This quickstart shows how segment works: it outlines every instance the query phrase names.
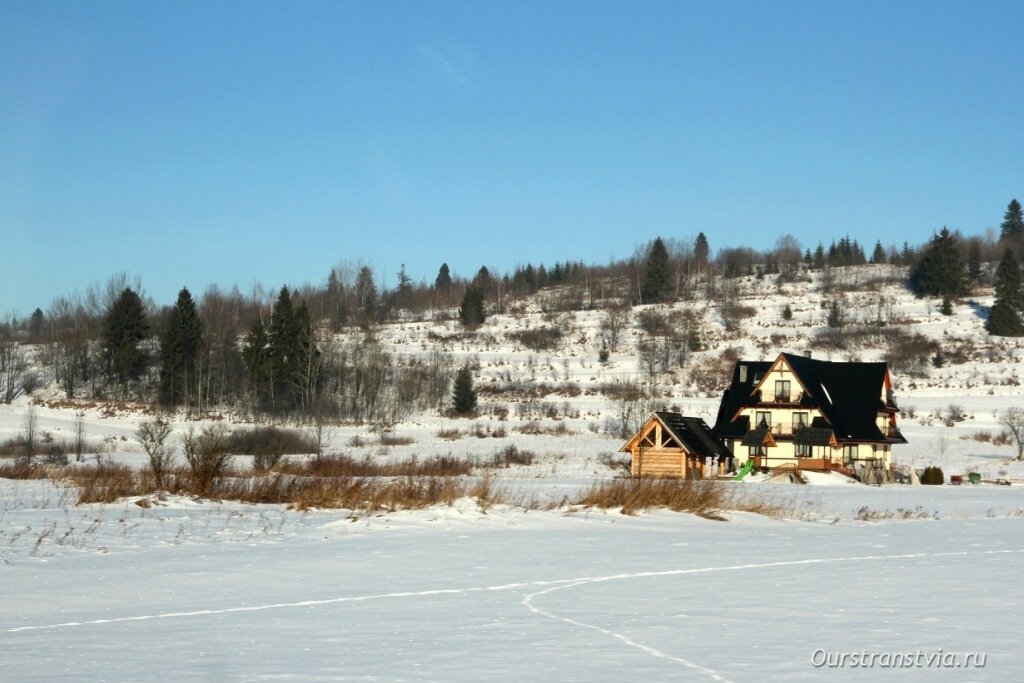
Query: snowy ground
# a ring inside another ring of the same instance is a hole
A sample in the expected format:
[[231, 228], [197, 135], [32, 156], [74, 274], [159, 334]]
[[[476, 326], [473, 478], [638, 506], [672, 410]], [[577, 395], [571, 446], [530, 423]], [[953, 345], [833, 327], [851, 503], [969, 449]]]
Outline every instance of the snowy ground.
[[[722, 523], [661, 511], [630, 518], [614, 513], [492, 509], [484, 515], [471, 504], [350, 521], [344, 512], [294, 513], [277, 508], [175, 501], [148, 510], [132, 505], [67, 509], [48, 483], [2, 482], [3, 583], [7, 587], [0, 624], [0, 655], [6, 680], [617, 680], [815, 680], [830, 672], [812, 666], [814, 651], [986, 653], [986, 668], [968, 671], [845, 669], [842, 676], [863, 681], [896, 674], [905, 679], [1013, 680], [1024, 663], [1019, 644], [1024, 589], [1016, 579], [1024, 550], [1024, 496], [1017, 487], [855, 489], [779, 487], [777, 492], [818, 492], [811, 521], [775, 520], [744, 514]], [[861, 503], [881, 509], [923, 509], [940, 519], [859, 523], [849, 515]]]

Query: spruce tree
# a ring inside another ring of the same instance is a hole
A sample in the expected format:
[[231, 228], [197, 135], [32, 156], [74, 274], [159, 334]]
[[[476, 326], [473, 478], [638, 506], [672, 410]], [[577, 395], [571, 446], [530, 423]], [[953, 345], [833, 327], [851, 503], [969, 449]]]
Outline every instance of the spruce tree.
[[269, 341], [264, 325], [258, 317], [253, 323], [243, 343], [242, 357], [247, 371], [250, 389], [256, 407], [265, 407], [271, 401], [272, 383], [272, 374], [269, 351]]
[[358, 273], [355, 287], [356, 305], [361, 323], [371, 323], [376, 317], [378, 301], [378, 294], [372, 271], [368, 266], [363, 266]]
[[695, 240], [694, 249], [694, 259], [698, 276], [705, 271], [709, 262], [710, 250], [708, 241], [704, 233], [700, 232]]
[[884, 264], [886, 261], [886, 252], [880, 241], [876, 241], [871, 260], [872, 264]]
[[976, 284], [980, 282], [983, 273], [982, 268], [981, 245], [979, 238], [974, 238], [970, 240], [968, 252], [968, 278], [972, 284]]
[[408, 274], [404, 263], [402, 263], [399, 274], [398, 273], [397, 294], [400, 300], [407, 301], [412, 292], [412, 279]]
[[466, 288], [460, 307], [459, 314], [460, 321], [467, 328], [473, 329], [481, 325], [485, 320], [484, 299], [482, 291], [474, 285]]
[[160, 376], [159, 397], [162, 404], [174, 406], [184, 403], [192, 405], [197, 394], [195, 383], [203, 337], [203, 328], [196, 309], [195, 303], [188, 289], [184, 287], [179, 293], [175, 304], [167, 318], [161, 339], [160, 360]]
[[1004, 219], [1001, 225], [1001, 235], [1003, 238], [1024, 237], [1024, 217], [1021, 205], [1016, 199], [1012, 199], [1010, 202], [1004, 215]]
[[448, 263], [443, 263], [440, 267], [434, 283], [435, 289], [441, 292], [448, 293], [452, 283]]
[[477, 396], [473, 384], [473, 379], [470, 367], [467, 363], [457, 373], [454, 381], [453, 398], [453, 411], [459, 415], [468, 415], [473, 413], [477, 407]]
[[1024, 299], [1021, 292], [1021, 276], [1019, 262], [1011, 249], [1006, 249], [997, 269], [995, 277], [995, 300], [985, 327], [991, 335], [1006, 336], [1024, 336], [1024, 323], [1021, 318], [1022, 309], [1024, 309]]
[[660, 236], [653, 243], [646, 261], [643, 283], [641, 287], [641, 295], [642, 303], [654, 303], [667, 300], [671, 293], [671, 275], [668, 252]]
[[142, 300], [131, 288], [125, 288], [117, 300], [108, 309], [103, 320], [103, 349], [105, 370], [110, 376], [124, 386], [128, 381], [136, 379], [142, 374], [147, 363], [147, 355], [139, 348], [139, 344], [145, 339], [149, 332]]
[[925, 249], [920, 259], [911, 271], [909, 278], [910, 287], [918, 296], [943, 296], [956, 297], [967, 293], [967, 279], [964, 264], [957, 241], [947, 228], [943, 228], [939, 234], [934, 236]]

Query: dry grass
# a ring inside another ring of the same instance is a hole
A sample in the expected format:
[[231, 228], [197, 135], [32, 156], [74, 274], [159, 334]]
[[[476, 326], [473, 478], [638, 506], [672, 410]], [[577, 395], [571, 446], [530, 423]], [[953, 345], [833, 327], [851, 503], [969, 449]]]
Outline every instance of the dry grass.
[[50, 476], [51, 469], [38, 464], [28, 464], [21, 458], [0, 464], [0, 478], [16, 480], [26, 480], [45, 479]]
[[341, 455], [300, 462], [286, 462], [280, 465], [278, 469], [281, 473], [315, 477], [369, 477], [448, 476], [469, 475], [473, 470], [473, 462], [445, 456], [439, 456], [421, 460], [415, 457], [393, 462], [376, 462], [367, 457], [359, 459]]
[[725, 520], [723, 513], [730, 511], [752, 512], [773, 517], [783, 517], [786, 509], [780, 504], [767, 500], [752, 497], [740, 487], [723, 482], [649, 478], [620, 478], [596, 484], [584, 494], [579, 504], [590, 507], [603, 508], [620, 508], [623, 514], [631, 515], [646, 509], [664, 508], [679, 512], [686, 512], [710, 519]]

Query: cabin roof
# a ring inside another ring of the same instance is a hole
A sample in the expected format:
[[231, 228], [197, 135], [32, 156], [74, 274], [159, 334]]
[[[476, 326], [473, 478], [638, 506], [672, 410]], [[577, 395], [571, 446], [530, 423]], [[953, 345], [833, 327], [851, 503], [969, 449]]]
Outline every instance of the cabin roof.
[[732, 453], [727, 449], [721, 439], [715, 436], [710, 428], [703, 419], [695, 417], [689, 417], [673, 412], [656, 412], [655, 414], [672, 436], [683, 445], [689, 453], [708, 456], [725, 457], [731, 457]]

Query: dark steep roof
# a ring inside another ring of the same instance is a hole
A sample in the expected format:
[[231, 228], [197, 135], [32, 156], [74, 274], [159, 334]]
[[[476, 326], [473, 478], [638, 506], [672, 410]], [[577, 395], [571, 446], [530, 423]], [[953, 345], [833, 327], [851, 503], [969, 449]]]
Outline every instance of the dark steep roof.
[[[783, 357], [805, 390], [805, 395], [801, 403], [818, 407], [839, 440], [885, 441], [885, 437], [877, 426], [876, 419], [879, 409], [885, 406], [881, 398], [887, 367], [886, 363], [830, 362], [784, 353]], [[760, 377], [773, 363], [739, 361], [733, 373], [733, 382], [723, 395], [718, 417], [713, 432], [720, 436], [742, 436], [750, 425], [740, 420], [733, 421], [733, 417], [743, 406], [755, 404], [758, 400], [750, 395], [757, 383], [751, 380], [755, 373]], [[745, 381], [740, 381], [740, 368], [744, 365], [755, 370], [748, 370]]]
[[732, 453], [727, 449], [721, 439], [715, 436], [707, 424], [700, 418], [684, 416], [678, 413], [670, 412], [657, 412], [656, 415], [673, 437], [684, 447], [687, 452], [699, 455], [721, 457], [731, 457]]
[[[749, 420], [743, 419], [732, 422], [733, 418], [743, 405], [750, 402], [750, 395], [757, 382], [754, 378], [760, 378], [771, 366], [772, 362], [752, 361], [739, 361], [734, 368], [731, 384], [724, 392], [713, 431], [716, 435], [738, 437], [742, 436], [749, 429]], [[746, 371], [740, 371], [745, 365]], [[740, 375], [745, 375], [742, 380]]]

